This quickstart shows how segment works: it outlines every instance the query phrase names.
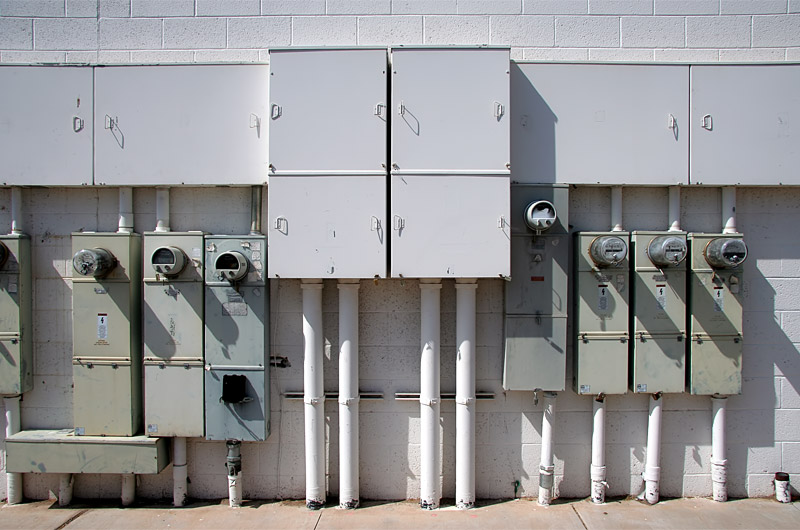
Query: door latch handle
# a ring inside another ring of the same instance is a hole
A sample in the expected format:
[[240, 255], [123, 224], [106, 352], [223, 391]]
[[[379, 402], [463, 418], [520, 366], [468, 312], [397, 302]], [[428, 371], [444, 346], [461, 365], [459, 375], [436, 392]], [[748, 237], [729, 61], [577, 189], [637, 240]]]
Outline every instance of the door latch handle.
[[84, 129], [84, 120], [77, 116], [73, 116], [73, 129], [75, 133], [77, 133]]
[[271, 106], [271, 120], [275, 120], [282, 116], [282, 108], [280, 105], [273, 103]]
[[500, 102], [496, 101], [494, 103], [494, 117], [498, 119], [498, 120], [503, 116], [505, 111], [504, 107]]
[[702, 121], [702, 127], [705, 129], [710, 131], [713, 130], [713, 119], [711, 115], [707, 114], [703, 116]]

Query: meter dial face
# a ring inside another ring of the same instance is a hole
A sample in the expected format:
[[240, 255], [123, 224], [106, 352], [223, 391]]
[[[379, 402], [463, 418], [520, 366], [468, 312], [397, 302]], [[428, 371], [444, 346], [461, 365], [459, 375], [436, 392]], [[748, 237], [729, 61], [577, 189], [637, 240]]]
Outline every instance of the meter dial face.
[[627, 255], [627, 245], [624, 240], [616, 236], [599, 236], [593, 240], [590, 246], [590, 257], [597, 267], [603, 268], [617, 265], [625, 259]]
[[651, 262], [658, 267], [664, 268], [678, 265], [686, 258], [687, 252], [687, 245], [685, 240], [679, 237], [666, 235], [655, 237], [650, 243], [647, 248], [647, 254]]
[[76, 273], [82, 276], [99, 278], [105, 276], [115, 267], [116, 263], [114, 256], [109, 251], [99, 248], [79, 250], [73, 257], [73, 267]]
[[185, 254], [182, 250], [176, 247], [167, 246], [158, 248], [154, 251], [151, 257], [151, 264], [156, 273], [168, 276], [176, 276], [180, 274], [185, 267], [187, 262]]
[[525, 221], [528, 227], [535, 231], [541, 231], [549, 229], [555, 222], [557, 215], [555, 208], [549, 201], [543, 200], [530, 203], [525, 211]]
[[734, 238], [718, 238], [709, 242], [705, 249], [704, 254], [707, 262], [714, 268], [726, 269], [735, 268], [744, 262], [747, 256], [747, 249], [746, 245], [742, 239]]

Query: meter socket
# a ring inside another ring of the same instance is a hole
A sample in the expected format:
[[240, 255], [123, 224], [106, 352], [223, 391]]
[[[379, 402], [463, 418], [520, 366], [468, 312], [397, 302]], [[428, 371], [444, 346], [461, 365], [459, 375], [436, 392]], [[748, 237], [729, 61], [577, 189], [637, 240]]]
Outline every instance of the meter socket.
[[117, 266], [117, 261], [113, 254], [107, 250], [100, 248], [92, 248], [88, 249], [82, 249], [75, 253], [73, 257], [73, 268], [79, 275], [87, 277], [102, 278], [112, 271]]
[[734, 238], [718, 238], [710, 241], [704, 250], [704, 256], [709, 265], [713, 268], [718, 269], [730, 269], [735, 268], [745, 261], [747, 254], [747, 249], [746, 245], [742, 239]]
[[651, 262], [657, 267], [664, 268], [678, 265], [686, 258], [688, 250], [686, 242], [683, 238], [671, 235], [666, 235], [653, 238], [647, 247], [646, 252]]
[[557, 214], [555, 207], [551, 202], [545, 200], [541, 200], [530, 203], [525, 210], [525, 219], [526, 225], [537, 233], [543, 231], [547, 230], [552, 227], [556, 220]]
[[240, 281], [245, 277], [248, 271], [248, 262], [245, 256], [239, 252], [235, 251], [227, 251], [219, 255], [215, 262], [215, 269], [220, 280], [226, 279], [230, 281]]
[[182, 272], [186, 265], [187, 261], [185, 253], [180, 248], [169, 246], [156, 248], [151, 257], [151, 264], [156, 273], [168, 276], [177, 276]]
[[615, 266], [622, 262], [627, 255], [627, 245], [624, 240], [616, 236], [599, 236], [592, 241], [589, 251], [590, 256], [595, 265], [600, 268]]

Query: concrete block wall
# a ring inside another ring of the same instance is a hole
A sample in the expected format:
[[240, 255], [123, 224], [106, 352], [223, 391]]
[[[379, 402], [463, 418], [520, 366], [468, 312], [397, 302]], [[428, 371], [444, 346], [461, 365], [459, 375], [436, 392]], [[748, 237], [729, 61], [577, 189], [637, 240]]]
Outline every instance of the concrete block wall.
[[[738, 224], [751, 250], [745, 268], [743, 395], [730, 398], [728, 417], [729, 493], [733, 496], [767, 496], [773, 494], [771, 479], [781, 469], [800, 481], [800, 249], [792, 244], [800, 218], [800, 188], [740, 188], [738, 192]], [[360, 282], [360, 390], [383, 393], [384, 399], [361, 401], [361, 494], [364, 499], [403, 499], [419, 496], [419, 403], [393, 399], [396, 392], [419, 392], [419, 282], [394, 279]], [[32, 188], [23, 190], [24, 229], [33, 236], [35, 385], [22, 401], [23, 429], [72, 427], [70, 232], [78, 229], [108, 231], [116, 230], [118, 198], [116, 188]], [[477, 391], [494, 393], [495, 399], [477, 402], [476, 445], [477, 493], [480, 499], [537, 496], [542, 404], [534, 404], [532, 392], [503, 392], [503, 281], [480, 280], [477, 295]], [[291, 367], [272, 369], [272, 435], [266, 443], [243, 443], [244, 495], [253, 498], [303, 498], [305, 492], [303, 403], [282, 395], [303, 390], [302, 300], [299, 280], [271, 280], [271, 354], [288, 357]], [[710, 398], [668, 394], [664, 399], [661, 493], [663, 497], [710, 495]], [[640, 493], [645, 456], [648, 396], [629, 395], [608, 397], [607, 454], [609, 495], [634, 495]], [[591, 434], [591, 399], [568, 390], [558, 394], [555, 436], [556, 489], [563, 498], [588, 496]], [[249, 230], [249, 188], [173, 188], [171, 194], [172, 229], [235, 234]], [[191, 439], [188, 444], [190, 495], [196, 498], [226, 497], [225, 443]], [[667, 226], [667, 189], [630, 187], [623, 191], [623, 224], [626, 229], [661, 229]], [[719, 231], [722, 199], [718, 188], [685, 187], [682, 191], [682, 226], [687, 231]], [[570, 220], [574, 230], [608, 229], [610, 214], [610, 189], [589, 186], [570, 189]], [[334, 393], [338, 385], [338, 292], [335, 281], [325, 281], [323, 295], [325, 390]], [[445, 280], [442, 291], [442, 392], [455, 391], [455, 289], [453, 280]], [[446, 400], [442, 406], [442, 473], [444, 498], [455, 495], [455, 404]], [[338, 403], [328, 399], [325, 409], [330, 496], [338, 493]], [[74, 495], [79, 498], [115, 498], [121, 493], [118, 476], [78, 475]], [[138, 187], [134, 192], [135, 230], [140, 233], [155, 227], [155, 189]], [[166, 500], [172, 495], [171, 466], [156, 476], [139, 476], [138, 496]], [[41, 500], [57, 489], [58, 478], [50, 475], [25, 475], [25, 496]], [[0, 188], [0, 231], [10, 230], [10, 190]], [[6, 483], [0, 472], [0, 499]], [[571, 387], [571, 360], [566, 379]]]
[[511, 45], [513, 59], [544, 61], [588, 61], [731, 62], [800, 60], [800, 2], [796, 0], [0, 0], [0, 63], [66, 63], [95, 64], [124, 63], [267, 62], [269, 47], [308, 46], [423, 45], [474, 44]]

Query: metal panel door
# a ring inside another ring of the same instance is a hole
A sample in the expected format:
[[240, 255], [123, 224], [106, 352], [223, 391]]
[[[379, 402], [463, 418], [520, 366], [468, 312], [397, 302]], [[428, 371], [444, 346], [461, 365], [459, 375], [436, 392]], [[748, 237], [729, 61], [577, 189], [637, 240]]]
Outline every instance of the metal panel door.
[[0, 104], [0, 158], [3, 162], [0, 168], [0, 181], [5, 185], [42, 185], [55, 186], [92, 184], [93, 122], [93, 68], [57, 67], [2, 66], [0, 70], [0, 84], [3, 94]]
[[688, 112], [689, 74], [687, 66], [527, 64], [517, 64], [512, 67], [511, 161], [512, 179], [516, 182], [544, 183], [548, 182], [620, 184], [686, 184], [688, 180]]
[[497, 173], [507, 173], [509, 161], [509, 50], [505, 48], [441, 49], [410, 49], [392, 49], [392, 102], [394, 115], [392, 121], [392, 167], [394, 172], [434, 172], [441, 171]]
[[562, 391], [565, 387], [566, 359], [566, 317], [557, 317], [513, 316], [505, 319], [505, 344], [503, 388], [507, 390], [527, 390]]
[[691, 66], [691, 183], [711, 185], [755, 185], [800, 184], [800, 175], [797, 170], [800, 165], [800, 135], [796, 129], [800, 119], [800, 65]]
[[387, 58], [386, 49], [340, 49], [336, 50], [273, 50], [270, 54], [270, 161], [275, 175], [295, 173], [368, 172], [385, 173], [386, 156], [387, 88], [386, 82]]
[[204, 418], [204, 367], [202, 361], [194, 362], [151, 362], [145, 361], [144, 370], [145, 378], [144, 395], [146, 430], [147, 436], [165, 436], [198, 437], [203, 436], [205, 423]]
[[203, 184], [258, 184], [266, 182], [268, 172], [267, 113], [268, 67], [263, 65], [190, 65], [186, 66], [105, 67], [96, 69], [95, 92], [95, 126], [96, 130], [95, 183], [114, 185]]
[[500, 176], [436, 177], [422, 176], [395, 176], [391, 177], [392, 245], [392, 275], [415, 278], [487, 278], [508, 277], [510, 272], [509, 178]]
[[384, 176], [338, 177], [299, 177], [271, 177], [269, 188], [269, 276], [273, 278], [369, 278], [386, 276], [386, 180]]

